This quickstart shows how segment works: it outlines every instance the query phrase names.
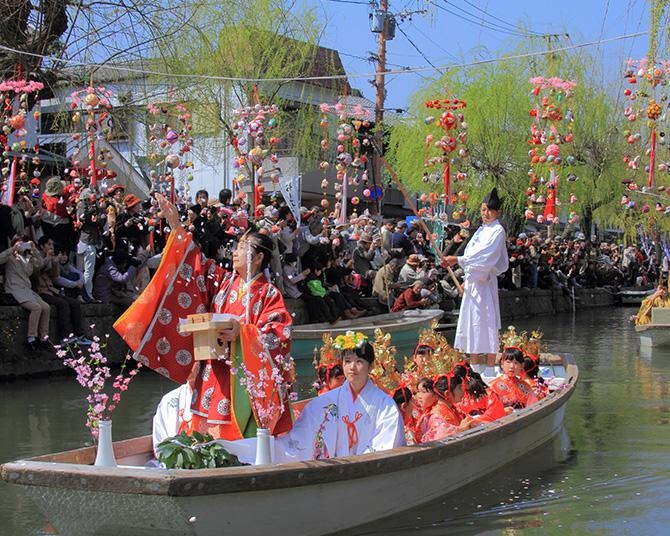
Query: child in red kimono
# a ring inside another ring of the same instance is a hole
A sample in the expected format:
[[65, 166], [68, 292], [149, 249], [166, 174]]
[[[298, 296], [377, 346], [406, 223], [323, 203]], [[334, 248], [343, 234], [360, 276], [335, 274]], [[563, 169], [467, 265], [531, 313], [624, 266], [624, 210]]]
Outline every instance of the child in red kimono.
[[523, 371], [524, 354], [518, 347], [508, 347], [504, 349], [501, 359], [501, 365], [503, 373], [491, 382], [490, 389], [497, 394], [505, 407], [507, 412], [510, 413], [515, 409], [522, 409], [538, 400], [529, 385], [520, 377]]
[[549, 389], [544, 380], [539, 374], [539, 357], [526, 353], [524, 359], [522, 377], [530, 386], [537, 399], [540, 400], [546, 397], [549, 393]]

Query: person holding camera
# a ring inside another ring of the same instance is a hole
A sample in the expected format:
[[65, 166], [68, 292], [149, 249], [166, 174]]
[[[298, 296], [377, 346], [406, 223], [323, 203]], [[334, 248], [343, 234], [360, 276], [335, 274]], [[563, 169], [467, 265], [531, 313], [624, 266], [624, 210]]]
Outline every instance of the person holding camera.
[[0, 252], [0, 264], [5, 264], [5, 291], [13, 296], [20, 306], [29, 311], [28, 329], [26, 346], [33, 351], [38, 351], [42, 349], [51, 349], [48, 339], [50, 307], [32, 288], [30, 277], [42, 267], [43, 263], [42, 259], [34, 254], [35, 246], [33, 242], [26, 241], [16, 236], [11, 242], [10, 248]]

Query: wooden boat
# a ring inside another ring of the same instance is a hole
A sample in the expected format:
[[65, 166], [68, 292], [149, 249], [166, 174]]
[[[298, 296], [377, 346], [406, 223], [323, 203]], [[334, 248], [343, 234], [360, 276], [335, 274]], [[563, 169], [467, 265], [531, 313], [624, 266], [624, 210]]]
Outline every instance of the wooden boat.
[[642, 303], [643, 299], [652, 294], [653, 294], [656, 289], [652, 287], [650, 288], [641, 288], [635, 287], [619, 291], [617, 294], [621, 305], [639, 305]]
[[670, 346], [670, 308], [665, 308], [655, 307], [651, 309], [651, 322], [649, 323], [635, 326], [636, 331], [640, 337], [640, 346], [649, 348], [653, 347], [666, 346]]
[[326, 323], [317, 323], [294, 326], [292, 335], [291, 352], [295, 360], [312, 359], [314, 349], [323, 346], [322, 334], [329, 332], [335, 337], [350, 330], [364, 333], [368, 337], [373, 336], [375, 328], [380, 328], [386, 333], [391, 333], [392, 343], [398, 351], [400, 355], [412, 353], [417, 342], [419, 329], [429, 328], [434, 320], [439, 320], [444, 312], [440, 310], [426, 309], [428, 310], [409, 310], [366, 317], [350, 320], [340, 321], [334, 324]]
[[127, 535], [196, 536], [291, 534], [317, 535], [340, 531], [388, 516], [440, 497], [480, 478], [547, 443], [562, 429], [567, 402], [574, 391], [579, 374], [573, 357], [543, 356], [544, 365], [565, 373], [564, 386], [536, 404], [497, 421], [435, 442], [363, 455], [320, 461], [263, 466], [250, 466], [204, 470], [170, 470], [142, 467], [152, 456], [150, 436], [115, 442], [115, 456], [123, 466], [113, 468], [93, 467], [95, 449], [91, 447], [7, 463], [1, 467], [1, 479], [22, 487], [62, 536]]

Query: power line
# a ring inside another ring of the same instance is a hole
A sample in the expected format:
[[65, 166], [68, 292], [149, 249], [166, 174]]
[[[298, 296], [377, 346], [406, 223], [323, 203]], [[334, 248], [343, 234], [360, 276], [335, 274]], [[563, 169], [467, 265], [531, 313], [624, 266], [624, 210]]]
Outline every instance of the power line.
[[[58, 61], [62, 63], [89, 69], [105, 66], [106, 69], [121, 72], [159, 76], [167, 78], [185, 78], [215, 81], [244, 83], [255, 82], [282, 82], [328, 80], [340, 80], [348, 78], [361, 78], [375, 76], [379, 73], [361, 73], [333, 75], [265, 78], [228, 77], [190, 73], [171, 73], [145, 69], [139, 69], [127, 66], [98, 63], [89, 63], [63, 59], [53, 56], [31, 53], [2, 45], [0, 45], [0, 50], [20, 55], [40, 58], [44, 60]], [[617, 41], [633, 38], [649, 34], [648, 30], [629, 34], [546, 50], [474, 61], [467, 63], [457, 63], [431, 67], [426, 66], [386, 70], [383, 74], [389, 75], [428, 72], [472, 67], [482, 65], [546, 55]]]
[[[518, 31], [517, 26], [502, 19], [490, 13], [469, 1], [470, 0], [462, 0], [467, 4], [484, 14], [495, 20], [500, 22], [505, 25], [510, 27], [513, 29]], [[531, 30], [527, 31], [532, 34], [539, 35], [538, 33]]]
[[432, 63], [428, 58], [419, 48], [412, 40], [402, 28], [402, 26], [398, 25], [397, 28], [404, 36], [413, 48], [422, 56], [425, 61], [437, 71], [441, 74], [443, 74], [443, 71]]
[[[476, 26], [501, 33], [518, 37], [529, 37], [529, 34], [525, 34], [516, 30], [511, 30], [480, 20], [473, 19], [453, 11], [431, 0], [429, 0], [432, 5], [443, 11], [459, 18]], [[459, 7], [452, 4], [446, 0], [441, 0], [445, 3], [452, 6], [461, 11], [472, 16], [471, 14]]]
[[330, 2], [349, 4], [364, 5], [365, 5], [369, 6], [371, 2], [368, 2], [356, 0], [326, 0]]

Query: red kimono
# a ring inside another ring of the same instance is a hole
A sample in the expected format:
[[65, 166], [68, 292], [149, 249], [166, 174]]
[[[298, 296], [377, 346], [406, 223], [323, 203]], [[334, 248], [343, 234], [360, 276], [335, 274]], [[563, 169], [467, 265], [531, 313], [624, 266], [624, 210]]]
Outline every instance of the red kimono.
[[478, 422], [492, 422], [506, 415], [504, 406], [499, 397], [495, 392], [489, 390], [486, 395], [476, 399], [466, 392], [460, 402], [455, 405], [464, 415], [473, 416]]
[[501, 375], [493, 380], [489, 386], [490, 390], [496, 393], [505, 407], [511, 407], [515, 409], [525, 408], [538, 400], [529, 385], [523, 380], [516, 377], [510, 377], [506, 375]]
[[439, 401], [427, 411], [423, 412], [418, 420], [416, 427], [415, 438], [417, 443], [424, 443], [440, 439], [456, 433], [460, 430], [458, 428], [464, 416], [456, 409], [453, 409], [443, 402]]
[[[278, 290], [261, 276], [253, 279], [248, 290], [238, 274], [226, 271], [202, 255], [189, 233], [181, 229], [170, 233], [159, 268], [144, 292], [113, 326], [133, 350], [136, 360], [179, 383], [184, 383], [194, 365], [192, 335], [178, 332], [179, 321], [190, 314], [208, 312], [227, 313], [240, 316], [241, 338], [237, 356], [198, 362], [195, 366], [200, 366], [193, 387], [192, 411], [194, 429], [211, 432], [217, 438], [236, 439], [255, 435], [257, 421], [246, 389], [240, 383], [242, 361], [248, 370], [267, 376], [278, 374], [288, 383], [280, 384], [279, 393], [271, 381], [266, 382], [266, 397], [274, 399], [283, 411], [272, 422], [270, 427], [273, 435], [287, 431], [293, 426], [286, 387], [293, 377], [293, 362], [290, 355], [291, 317]], [[247, 324], [245, 314], [249, 299], [249, 318]], [[231, 381], [231, 357], [235, 368]]]
[[525, 380], [530, 386], [537, 399], [540, 400], [546, 397], [549, 393], [549, 388], [547, 384], [537, 378], [526, 378]]

